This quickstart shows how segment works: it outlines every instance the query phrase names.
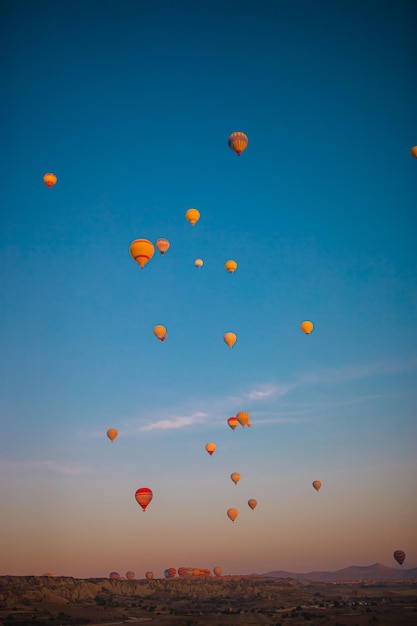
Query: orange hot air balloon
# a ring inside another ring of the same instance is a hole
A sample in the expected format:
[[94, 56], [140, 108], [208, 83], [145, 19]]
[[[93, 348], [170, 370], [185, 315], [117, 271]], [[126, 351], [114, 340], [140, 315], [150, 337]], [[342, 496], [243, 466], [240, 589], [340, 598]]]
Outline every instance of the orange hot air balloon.
[[43, 176], [43, 180], [45, 184], [48, 188], [50, 188], [56, 184], [57, 180], [57, 178], [55, 174], [51, 173], [47, 173]]
[[236, 270], [237, 266], [237, 263], [233, 260], [228, 260], [225, 264], [225, 266], [226, 270], [230, 273], [232, 273]]
[[415, 146], [411, 148], [410, 153], [412, 157], [417, 159], [417, 146]]
[[207, 452], [208, 452], [210, 456], [213, 454], [216, 449], [216, 444], [212, 442], [210, 442], [206, 444], [205, 448]]
[[203, 265], [203, 260], [198, 258], [198, 259], [195, 260], [194, 263], [197, 268], [201, 268]]
[[235, 152], [239, 156], [247, 147], [248, 143], [248, 139], [247, 135], [242, 132], [234, 132], [229, 136], [228, 141], [229, 148]]
[[153, 573], [152, 571], [147, 571], [145, 574], [146, 579], [149, 580], [153, 579], [154, 574]]
[[157, 338], [162, 342], [166, 341], [167, 336], [167, 332], [166, 328], [162, 325], [156, 325], [153, 330], [154, 333]]
[[138, 503], [144, 512], [151, 501], [153, 497], [153, 493], [151, 489], [144, 487], [138, 489], [135, 493], [135, 498]]
[[134, 580], [135, 578], [135, 572], [130, 570], [126, 572], [126, 579], [129, 580]]
[[405, 560], [406, 556], [405, 552], [402, 550], [395, 550], [393, 554], [394, 559], [395, 559], [401, 566]]
[[249, 419], [249, 415], [247, 412], [241, 411], [237, 413], [236, 417], [241, 426], [243, 427], [248, 423]]
[[229, 418], [228, 418], [227, 422], [229, 426], [232, 430], [236, 430], [235, 429], [239, 423], [236, 417], [231, 417]]
[[322, 485], [321, 481], [317, 480], [313, 481], [312, 485], [317, 492], [319, 491]]
[[113, 442], [116, 437], [118, 436], [118, 433], [117, 429], [113, 428], [111, 428], [107, 430], [107, 437]]
[[165, 238], [161, 238], [156, 241], [156, 247], [161, 254], [162, 255], [164, 255], [167, 250], [168, 250], [170, 246], [170, 242]]
[[235, 333], [231, 332], [228, 332], [224, 334], [224, 340], [227, 345], [231, 348], [232, 348], [235, 343], [237, 339], [237, 337]]
[[222, 568], [219, 566], [215, 566], [213, 569], [213, 574], [214, 572], [215, 576], [221, 576], [222, 572]]
[[313, 328], [313, 323], [310, 321], [303, 321], [300, 325], [301, 330], [306, 334], [310, 334], [312, 332]]
[[227, 515], [232, 522], [234, 522], [238, 515], [238, 510], [235, 508], [229, 508], [227, 511]]
[[255, 499], [249, 499], [248, 502], [249, 507], [253, 510], [254, 510], [257, 505], [257, 500]]
[[191, 223], [193, 227], [199, 219], [200, 218], [200, 214], [198, 210], [194, 208], [191, 208], [187, 210], [185, 215], [187, 220]]
[[240, 474], [236, 472], [233, 472], [230, 477], [233, 482], [234, 482], [236, 486], [240, 479]]
[[153, 257], [154, 253], [154, 246], [151, 241], [144, 239], [137, 239], [131, 243], [130, 248], [130, 253], [133, 259], [143, 268], [149, 260]]
[[251, 427], [252, 426], [252, 422], [250, 421], [248, 421], [247, 424], [248, 427]]

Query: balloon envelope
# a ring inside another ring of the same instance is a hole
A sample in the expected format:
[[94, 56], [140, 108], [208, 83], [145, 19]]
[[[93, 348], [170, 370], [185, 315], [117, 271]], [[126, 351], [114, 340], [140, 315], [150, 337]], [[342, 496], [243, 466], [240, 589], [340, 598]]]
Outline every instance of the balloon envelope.
[[151, 501], [153, 497], [153, 493], [151, 489], [144, 487], [138, 489], [135, 493], [135, 498], [138, 503], [144, 512]]
[[205, 448], [207, 452], [211, 455], [213, 454], [216, 449], [216, 444], [212, 442], [210, 442], [206, 444]]
[[219, 566], [215, 566], [213, 569], [213, 574], [214, 572], [215, 576], [221, 576], [222, 572], [222, 568]]
[[167, 250], [168, 250], [170, 246], [170, 242], [166, 239], [165, 238], [161, 238], [156, 241], [156, 244], [155, 244], [159, 252], [163, 255], [164, 255]]
[[162, 342], [164, 342], [167, 337], [167, 332], [166, 328], [162, 325], [156, 325], [153, 330], [154, 333], [157, 338]]
[[201, 268], [203, 265], [203, 260], [201, 259], [196, 259], [194, 262], [194, 263], [197, 268]]
[[107, 430], [107, 436], [112, 442], [118, 436], [118, 432], [117, 429], [113, 428], [111, 428]]
[[194, 208], [191, 208], [187, 210], [185, 215], [187, 220], [191, 223], [193, 227], [199, 219], [200, 218], [200, 214], [198, 210]]
[[152, 571], [147, 571], [145, 574], [146, 579], [150, 580], [154, 578], [153, 577], [154, 575]]
[[232, 273], [236, 270], [237, 266], [237, 263], [233, 260], [228, 260], [225, 264], [225, 266], [226, 270], [230, 273]]
[[118, 572], [114, 571], [110, 573], [109, 576], [110, 579], [120, 579], [120, 574]]
[[131, 243], [129, 250], [132, 257], [140, 266], [142, 269], [149, 260], [153, 257], [154, 253], [154, 246], [151, 241], [144, 239], [137, 239]]
[[239, 156], [246, 148], [248, 144], [248, 138], [246, 134], [242, 132], [234, 132], [229, 136], [228, 141], [229, 148], [235, 152]]
[[229, 508], [227, 511], [227, 515], [232, 522], [234, 522], [238, 515], [238, 510], [235, 508]]
[[237, 337], [235, 333], [232, 332], [228, 332], [224, 334], [224, 340], [227, 345], [231, 348], [235, 344]]
[[238, 419], [235, 417], [229, 417], [227, 421], [230, 428], [233, 430], [236, 428], [239, 423]]
[[415, 146], [411, 148], [410, 152], [411, 156], [417, 159], [417, 146]]
[[249, 507], [253, 510], [257, 505], [257, 500], [255, 499], [249, 499], [248, 502]]
[[236, 472], [233, 472], [230, 477], [232, 481], [236, 484], [239, 482], [240, 478], [240, 474]]
[[310, 321], [303, 321], [300, 325], [301, 330], [306, 334], [310, 334], [312, 332], [313, 328], [313, 323]]
[[402, 550], [396, 550], [393, 554], [394, 559], [401, 565], [402, 565], [406, 557], [406, 555], [404, 551]]
[[135, 577], [135, 572], [133, 571], [127, 571], [126, 574], [126, 579], [131, 580], [133, 580]]
[[43, 180], [45, 184], [48, 188], [50, 188], [56, 184], [57, 180], [57, 178], [55, 174], [51, 173], [47, 173], [43, 176]]
[[247, 423], [249, 420], [249, 415], [248, 413], [244, 411], [241, 411], [237, 413], [236, 417], [241, 426], [244, 427]]
[[313, 481], [312, 485], [317, 492], [319, 491], [322, 485], [321, 481], [317, 480]]

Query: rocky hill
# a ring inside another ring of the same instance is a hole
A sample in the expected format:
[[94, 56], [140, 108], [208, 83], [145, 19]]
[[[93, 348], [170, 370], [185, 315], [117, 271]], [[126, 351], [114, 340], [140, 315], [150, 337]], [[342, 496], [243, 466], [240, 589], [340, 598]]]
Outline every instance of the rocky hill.
[[355, 581], [368, 581], [373, 580], [377, 581], [388, 580], [409, 580], [417, 578], [417, 568], [408, 569], [387, 567], [380, 563], [376, 563], [369, 566], [350, 566], [346, 568], [335, 571], [314, 571], [307, 573], [295, 573], [284, 571], [272, 571], [262, 574], [266, 577], [283, 578], [290, 578], [298, 580], [310, 580], [316, 582], [332, 582]]

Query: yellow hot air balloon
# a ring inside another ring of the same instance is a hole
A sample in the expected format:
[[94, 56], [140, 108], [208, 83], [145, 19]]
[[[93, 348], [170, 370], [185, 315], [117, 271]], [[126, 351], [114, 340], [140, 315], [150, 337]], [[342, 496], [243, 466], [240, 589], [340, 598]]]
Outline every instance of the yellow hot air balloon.
[[215, 576], [221, 576], [222, 572], [222, 568], [218, 566], [215, 566], [213, 569], [213, 574], [214, 572]]
[[312, 484], [314, 488], [317, 492], [319, 491], [322, 485], [321, 481], [317, 480], [314, 480]]
[[111, 428], [107, 430], [107, 436], [112, 442], [118, 436], [118, 432], [117, 429], [113, 428]]
[[156, 241], [156, 246], [161, 255], [164, 255], [167, 250], [168, 250], [170, 246], [170, 242], [166, 239], [165, 238], [161, 238]]
[[237, 263], [233, 260], [228, 260], [225, 264], [225, 266], [226, 270], [230, 273], [232, 273], [236, 270], [237, 266]]
[[210, 456], [213, 454], [216, 449], [216, 444], [212, 442], [210, 442], [206, 444], [205, 448], [207, 452], [208, 452]]
[[254, 510], [257, 505], [257, 500], [255, 499], [249, 499], [248, 502], [249, 507], [253, 510]]
[[235, 152], [239, 156], [247, 147], [248, 143], [248, 139], [247, 135], [242, 132], [234, 132], [229, 136], [228, 141], [229, 148]]
[[193, 227], [199, 219], [200, 218], [200, 214], [198, 210], [194, 208], [191, 208], [187, 210], [185, 215], [187, 220], [191, 223]]
[[154, 246], [151, 241], [144, 239], [137, 239], [131, 243], [130, 248], [130, 253], [133, 259], [143, 268], [148, 261], [153, 257], [154, 253]]
[[241, 411], [237, 413], [236, 417], [241, 426], [244, 427], [247, 423], [249, 420], [249, 415], [247, 412]]
[[153, 330], [155, 336], [162, 342], [166, 341], [167, 336], [167, 332], [166, 328], [162, 325], [156, 325]]
[[313, 328], [313, 323], [310, 321], [303, 321], [300, 325], [301, 330], [306, 334], [310, 334], [312, 332]]
[[234, 482], [236, 486], [240, 479], [240, 474], [236, 472], [233, 472], [230, 477], [233, 482]]
[[194, 263], [197, 268], [201, 268], [203, 265], [203, 260], [198, 258], [198, 259], [195, 260]]
[[417, 159], [417, 146], [415, 146], [411, 148], [410, 153], [412, 157]]
[[51, 173], [47, 173], [43, 176], [43, 180], [45, 184], [48, 188], [50, 188], [56, 184], [57, 180], [57, 178], [55, 174]]
[[227, 345], [231, 348], [232, 348], [235, 343], [237, 339], [237, 337], [235, 333], [231, 332], [228, 332], [224, 334], [224, 340]]
[[234, 522], [238, 515], [238, 510], [235, 508], [229, 508], [227, 511], [227, 515], [232, 522]]

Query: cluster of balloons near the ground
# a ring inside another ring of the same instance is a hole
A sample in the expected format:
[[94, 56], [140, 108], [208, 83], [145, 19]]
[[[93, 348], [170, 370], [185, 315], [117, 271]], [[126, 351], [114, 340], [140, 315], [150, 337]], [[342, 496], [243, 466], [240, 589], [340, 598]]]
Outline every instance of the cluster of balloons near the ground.
[[[174, 578], [178, 575], [179, 578], [190, 577], [207, 577], [212, 575], [210, 569], [206, 568], [179, 567], [178, 570], [172, 567], [164, 570], [164, 578]], [[126, 576], [122, 577], [116, 570], [109, 573], [109, 578], [113, 580], [135, 580], [135, 572], [131, 570], [126, 572]], [[217, 566], [212, 569], [214, 575], [218, 577], [222, 575], [222, 567]], [[146, 579], [151, 580], [155, 577], [153, 571], [147, 571], [145, 574]], [[53, 574], [44, 574], [44, 576], [56, 576]]]

